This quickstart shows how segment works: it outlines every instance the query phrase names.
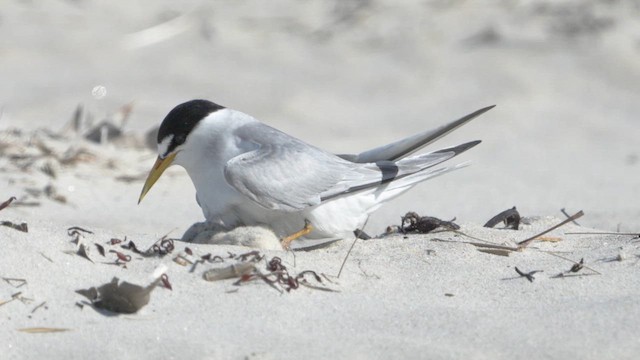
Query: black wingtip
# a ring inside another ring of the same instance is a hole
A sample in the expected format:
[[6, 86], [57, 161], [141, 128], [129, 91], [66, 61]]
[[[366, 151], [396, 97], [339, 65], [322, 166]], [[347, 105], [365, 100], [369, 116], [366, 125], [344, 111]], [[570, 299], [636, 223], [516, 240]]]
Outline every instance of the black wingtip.
[[477, 140], [469, 142], [457, 146], [453, 148], [456, 154], [456, 155], [464, 152], [476, 146], [482, 142], [481, 140]]
[[453, 147], [442, 149], [434, 152], [437, 153], [454, 152], [456, 156], [476, 146], [482, 142], [481, 140], [477, 140], [465, 143]]
[[472, 117], [473, 118], [478, 116], [492, 109], [498, 105], [493, 105], [487, 106], [476, 111], [471, 114], [468, 115], [468, 117]]

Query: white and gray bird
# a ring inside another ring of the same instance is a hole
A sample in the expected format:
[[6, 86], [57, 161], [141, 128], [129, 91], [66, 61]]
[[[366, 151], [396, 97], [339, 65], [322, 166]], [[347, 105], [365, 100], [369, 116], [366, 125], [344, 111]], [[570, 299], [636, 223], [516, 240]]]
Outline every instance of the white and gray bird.
[[297, 232], [308, 222], [313, 229], [305, 235], [307, 239], [341, 238], [353, 235], [354, 230], [361, 228], [369, 216], [383, 204], [408, 190], [420, 182], [459, 168], [465, 164], [441, 168], [433, 167], [477, 145], [481, 141], [474, 141], [424, 154], [409, 155], [492, 108], [486, 107], [436, 129], [428, 131], [355, 155], [336, 155], [320, 149], [269, 126], [244, 113], [223, 107], [207, 100], [192, 100], [177, 106], [165, 117], [158, 131], [158, 157], [145, 183], [139, 199], [139, 203], [168, 166], [175, 164], [182, 166], [191, 178], [197, 193], [196, 198], [207, 221], [229, 229], [242, 225], [265, 225], [281, 237]]

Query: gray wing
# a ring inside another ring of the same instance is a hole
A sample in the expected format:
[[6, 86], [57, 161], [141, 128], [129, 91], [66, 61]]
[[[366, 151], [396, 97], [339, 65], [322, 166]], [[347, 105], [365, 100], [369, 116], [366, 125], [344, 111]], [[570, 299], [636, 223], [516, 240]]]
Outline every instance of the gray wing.
[[333, 189], [343, 189], [342, 180], [351, 169], [358, 166], [329, 153], [301, 141], [266, 125], [258, 122], [242, 126], [235, 133], [241, 141], [254, 144], [254, 149], [233, 158], [227, 162], [224, 172], [227, 182], [241, 193], [265, 208], [292, 211], [319, 204], [321, 200], [321, 194]]
[[352, 163], [308, 144], [261, 123], [252, 123], [241, 127], [235, 132], [241, 141], [254, 144], [253, 149], [228, 161], [225, 167], [225, 177], [228, 183], [241, 193], [265, 208], [289, 211], [293, 211], [316, 205], [341, 195], [374, 187], [423, 171], [451, 158], [477, 145], [479, 141], [472, 142], [430, 153], [402, 159], [396, 162], [390, 161], [381, 161], [365, 164]]
[[433, 142], [480, 115], [495, 107], [495, 104], [481, 109], [474, 112], [450, 123], [435, 129], [426, 131], [389, 144], [385, 145], [357, 154], [342, 154], [337, 156], [356, 163], [365, 163], [381, 161], [385, 160], [390, 161], [397, 160], [408, 155]]

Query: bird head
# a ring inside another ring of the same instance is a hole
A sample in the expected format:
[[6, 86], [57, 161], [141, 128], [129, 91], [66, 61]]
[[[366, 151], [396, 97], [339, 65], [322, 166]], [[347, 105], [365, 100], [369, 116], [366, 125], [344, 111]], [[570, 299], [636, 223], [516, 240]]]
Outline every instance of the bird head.
[[178, 154], [185, 146], [190, 135], [199, 122], [211, 113], [224, 108], [221, 106], [206, 100], [191, 100], [177, 106], [170, 111], [163, 121], [159, 129], [157, 138], [158, 152], [158, 156], [145, 182], [138, 201], [139, 204], [145, 196], [167, 168], [173, 164], [175, 159]]

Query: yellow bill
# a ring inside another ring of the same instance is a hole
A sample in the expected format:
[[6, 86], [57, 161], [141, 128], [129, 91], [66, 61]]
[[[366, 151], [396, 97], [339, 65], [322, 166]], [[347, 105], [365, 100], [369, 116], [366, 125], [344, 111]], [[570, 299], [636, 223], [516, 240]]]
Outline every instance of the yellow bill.
[[162, 174], [172, 163], [177, 153], [173, 153], [162, 159], [158, 157], [149, 174], [146, 180], [139, 198], [138, 203], [139, 204], [147, 193], [155, 183], [159, 179]]

